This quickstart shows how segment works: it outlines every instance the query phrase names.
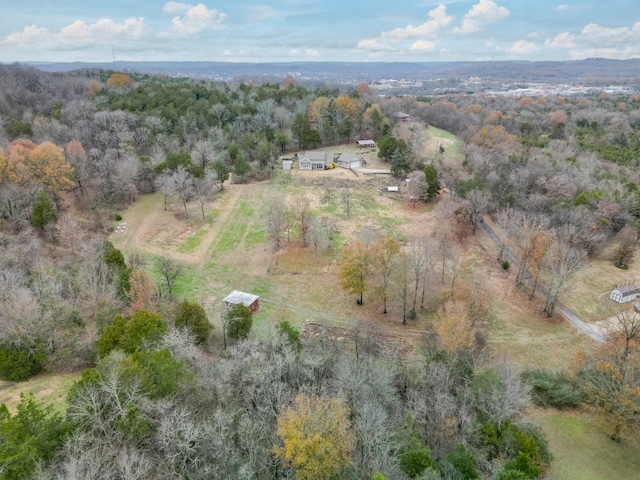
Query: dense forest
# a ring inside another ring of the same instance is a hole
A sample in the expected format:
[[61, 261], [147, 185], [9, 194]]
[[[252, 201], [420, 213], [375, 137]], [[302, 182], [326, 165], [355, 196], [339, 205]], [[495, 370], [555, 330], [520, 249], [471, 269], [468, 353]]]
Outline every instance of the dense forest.
[[[514, 282], [522, 291], [542, 294], [544, 311], [550, 316], [576, 271], [604, 248], [613, 246], [615, 265], [624, 270], [634, 258], [640, 224], [640, 95], [622, 98], [603, 93], [594, 98], [453, 96], [442, 97], [380, 97], [364, 83], [346, 91], [328, 86], [309, 90], [288, 77], [278, 84], [208, 82], [101, 70], [59, 74], [13, 65], [0, 68], [0, 379], [21, 382], [40, 372], [85, 372], [69, 392], [63, 413], [25, 395], [15, 412], [0, 406], [0, 479], [202, 478], [257, 479], [489, 479], [512, 480], [544, 478], [552, 457], [541, 430], [520, 420], [528, 405], [589, 409], [600, 418], [603, 431], [617, 442], [633, 442], [640, 424], [640, 320], [621, 311], [616, 316], [621, 327], [609, 333], [604, 343], [577, 360], [573, 372], [521, 371], [506, 362], [495, 362], [486, 345], [487, 298], [441, 295], [425, 314], [435, 319], [417, 352], [389, 347], [383, 325], [353, 328], [343, 342], [322, 329], [318, 335], [302, 335], [298, 323], [282, 319], [266, 337], [251, 333], [251, 315], [242, 308], [232, 309], [224, 317], [224, 332], [213, 330], [204, 307], [172, 291], [182, 265], [166, 257], [153, 265], [160, 283], [151, 280], [149, 260], [135, 254], [125, 255], [108, 241], [120, 212], [144, 194], [157, 192], [182, 206], [205, 203], [228, 182], [252, 184], [277, 178], [279, 155], [373, 138], [395, 177], [411, 179], [411, 200], [432, 203], [440, 225], [424, 250], [417, 241], [401, 244], [407, 270], [404, 291], [405, 323], [415, 317], [427, 250], [434, 259], [434, 276], [453, 252], [451, 246], [473, 236], [488, 215], [508, 233], [517, 262]], [[344, 289], [362, 296], [364, 273], [349, 268], [367, 265], [379, 274], [369, 282], [384, 283], [385, 312], [391, 253], [400, 259], [397, 239], [381, 240], [363, 254], [357, 241], [346, 246], [341, 257]], [[463, 143], [462, 161], [454, 161], [438, 149], [426, 155], [417, 132], [398, 133], [398, 113], [457, 135]], [[265, 221], [275, 250], [287, 229], [296, 229], [306, 245], [307, 224], [274, 207]], [[498, 260], [506, 271], [511, 263], [502, 254]]]

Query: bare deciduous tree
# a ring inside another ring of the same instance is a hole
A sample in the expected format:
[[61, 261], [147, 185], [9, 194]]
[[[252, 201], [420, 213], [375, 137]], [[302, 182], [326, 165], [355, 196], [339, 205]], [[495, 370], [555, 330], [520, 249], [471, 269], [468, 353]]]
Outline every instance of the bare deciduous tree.
[[282, 199], [276, 199], [268, 203], [267, 207], [266, 226], [269, 237], [273, 243], [274, 251], [280, 250], [283, 235], [286, 228], [286, 212], [287, 208]]
[[160, 257], [157, 262], [157, 266], [160, 272], [164, 286], [166, 287], [168, 295], [173, 298], [174, 289], [176, 281], [182, 276], [184, 275], [184, 266], [177, 261], [169, 257]]
[[544, 311], [550, 317], [553, 315], [554, 309], [560, 295], [568, 289], [568, 282], [573, 275], [585, 264], [587, 257], [586, 252], [572, 244], [570, 232], [565, 231], [568, 229], [559, 229], [554, 232], [554, 237], [546, 253], [544, 260], [544, 265], [548, 275], [546, 301]]

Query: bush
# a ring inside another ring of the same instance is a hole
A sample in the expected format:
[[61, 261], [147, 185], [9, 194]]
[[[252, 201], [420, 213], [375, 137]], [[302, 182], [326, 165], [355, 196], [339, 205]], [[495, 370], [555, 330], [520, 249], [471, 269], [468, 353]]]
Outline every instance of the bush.
[[128, 322], [122, 316], [116, 316], [111, 324], [106, 327], [97, 342], [99, 356], [104, 357], [114, 350], [121, 350], [127, 353], [132, 353], [136, 351], [146, 343], [150, 343], [157, 342], [166, 331], [167, 327], [160, 314], [146, 310], [140, 310], [134, 314]]
[[237, 339], [243, 339], [247, 337], [252, 327], [252, 315], [249, 308], [242, 304], [237, 304], [226, 313], [226, 332], [230, 338]]
[[300, 330], [287, 321], [281, 321], [276, 327], [278, 331], [286, 340], [296, 351], [301, 351], [302, 345], [300, 338]]
[[431, 452], [428, 448], [423, 446], [424, 447], [416, 447], [408, 450], [400, 456], [400, 469], [411, 478], [416, 478], [428, 468], [435, 468], [435, 464], [431, 457]]
[[40, 406], [31, 396], [21, 396], [21, 400], [18, 405], [16, 414], [12, 416], [4, 404], [0, 406], [0, 478], [9, 480], [31, 478], [39, 465], [45, 465], [50, 462], [63, 441], [66, 430], [61, 415], [53, 411], [51, 407]]
[[38, 196], [36, 202], [34, 203], [31, 218], [32, 226], [43, 229], [47, 225], [51, 223], [55, 223], [58, 219], [55, 207], [47, 195], [42, 191]]
[[191, 303], [185, 300], [178, 305], [176, 313], [175, 322], [176, 327], [181, 328], [186, 327], [195, 335], [197, 343], [202, 344], [208, 340], [212, 327], [207, 318], [206, 312], [202, 306], [196, 303]]
[[18, 346], [4, 344], [0, 345], [0, 378], [6, 380], [15, 382], [24, 381], [36, 374], [41, 372], [44, 368], [44, 364], [47, 359], [46, 348], [44, 342], [40, 340], [37, 340], [31, 344], [26, 344]]
[[543, 370], [533, 370], [522, 373], [524, 378], [532, 388], [531, 392], [532, 400], [536, 405], [544, 407], [553, 407], [561, 409], [566, 408], [578, 408], [585, 400], [585, 393], [575, 379], [572, 379], [564, 373], [551, 372]]
[[474, 480], [478, 478], [479, 474], [477, 468], [477, 461], [473, 454], [472, 454], [466, 449], [464, 445], [460, 444], [447, 456], [448, 462], [455, 467], [456, 470], [462, 474], [465, 480]]

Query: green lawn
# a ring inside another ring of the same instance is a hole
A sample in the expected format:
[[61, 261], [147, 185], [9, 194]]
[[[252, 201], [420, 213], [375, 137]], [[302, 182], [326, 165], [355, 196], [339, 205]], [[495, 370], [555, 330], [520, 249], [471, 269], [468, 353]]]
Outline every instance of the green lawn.
[[28, 394], [32, 393], [35, 399], [48, 405], [52, 405], [55, 409], [60, 411], [64, 410], [65, 406], [66, 395], [71, 387], [80, 377], [80, 373], [72, 373], [58, 374], [45, 373], [36, 376], [24, 382], [15, 382], [0, 381], [0, 404], [6, 404], [10, 411], [14, 411], [20, 401], [20, 393]]
[[543, 411], [532, 415], [528, 420], [542, 428], [549, 442], [549, 446], [554, 458], [551, 465], [550, 477], [554, 480], [627, 480], [640, 478], [640, 449], [611, 441], [607, 436], [596, 430], [586, 415]]

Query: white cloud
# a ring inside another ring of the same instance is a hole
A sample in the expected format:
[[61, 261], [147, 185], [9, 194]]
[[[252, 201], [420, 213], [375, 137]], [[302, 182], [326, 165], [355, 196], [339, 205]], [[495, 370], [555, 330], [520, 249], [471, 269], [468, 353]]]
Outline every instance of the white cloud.
[[374, 39], [364, 39], [359, 41], [356, 48], [360, 50], [364, 50], [374, 52], [391, 52], [395, 49], [389, 45], [382, 43], [377, 39], [372, 38]]
[[540, 48], [534, 43], [529, 41], [523, 40], [519, 40], [513, 44], [509, 50], [509, 53], [513, 54], [518, 56], [531, 54], [537, 51]]
[[187, 11], [191, 6], [191, 5], [183, 3], [173, 1], [169, 1], [171, 2], [166, 3], [163, 8], [163, 11], [170, 13], [175, 13]]
[[468, 13], [464, 16], [461, 27], [455, 29], [455, 33], [464, 33], [464, 34], [477, 32], [489, 25], [504, 19], [510, 15], [510, 11], [506, 8], [498, 5], [492, 0], [480, 0], [478, 4], [474, 5]]
[[428, 12], [429, 20], [417, 26], [409, 25], [404, 28], [400, 28], [387, 32], [381, 33], [381, 38], [386, 39], [399, 40], [409, 38], [431, 38], [436, 36], [442, 28], [446, 27], [452, 21], [452, 17], [446, 14], [446, 5], [440, 4], [438, 7]]
[[84, 21], [78, 20], [67, 26], [62, 28], [58, 36], [60, 40], [67, 41], [96, 40], [101, 41], [116, 38], [122, 38], [130, 40], [137, 40], [141, 38], [145, 32], [145, 27], [144, 18], [133, 19], [126, 19], [123, 23], [119, 24], [108, 18], [98, 19], [94, 24], [86, 24]]
[[54, 33], [45, 28], [34, 25], [25, 27], [22, 32], [10, 34], [0, 44], [27, 47], [46, 43], [51, 48], [57, 50], [65, 50], [82, 49], [90, 46], [103, 44], [118, 40], [140, 40], [147, 31], [144, 18], [130, 18], [121, 23], [117, 23], [110, 19], [102, 18], [91, 24], [87, 24], [81, 20], [77, 20], [61, 29], [59, 33]]
[[555, 49], [567, 49], [575, 47], [575, 43], [576, 35], [566, 32], [564, 32], [557, 35], [551, 39], [545, 39], [545, 46]]
[[215, 9], [210, 9], [205, 5], [201, 3], [195, 6], [170, 2], [165, 5], [165, 10], [168, 4], [173, 8], [181, 8], [182, 15], [173, 17], [172, 22], [171, 33], [180, 36], [191, 36], [209, 30], [217, 30], [221, 28], [223, 23], [228, 17], [226, 13], [219, 12]]
[[560, 4], [555, 7], [555, 10], [560, 11], [564, 11], [569, 10], [570, 7], [568, 5], [564, 4]]
[[48, 29], [40, 27], [36, 25], [30, 25], [32, 26], [27, 26], [20, 32], [13, 33], [7, 36], [5, 40], [0, 44], [8, 44], [18, 46], [31, 44], [35, 44], [47, 41], [49, 39], [51, 34]]
[[631, 42], [636, 42], [640, 41], [640, 22], [636, 22], [631, 28], [625, 26], [614, 28], [605, 27], [592, 23], [585, 26], [582, 31], [582, 35], [592, 43], [597, 44], [608, 43], [623, 44], [627, 44]]
[[432, 41], [422, 40], [418, 40], [410, 47], [409, 51], [413, 53], [428, 53], [436, 51], [436, 43]]

